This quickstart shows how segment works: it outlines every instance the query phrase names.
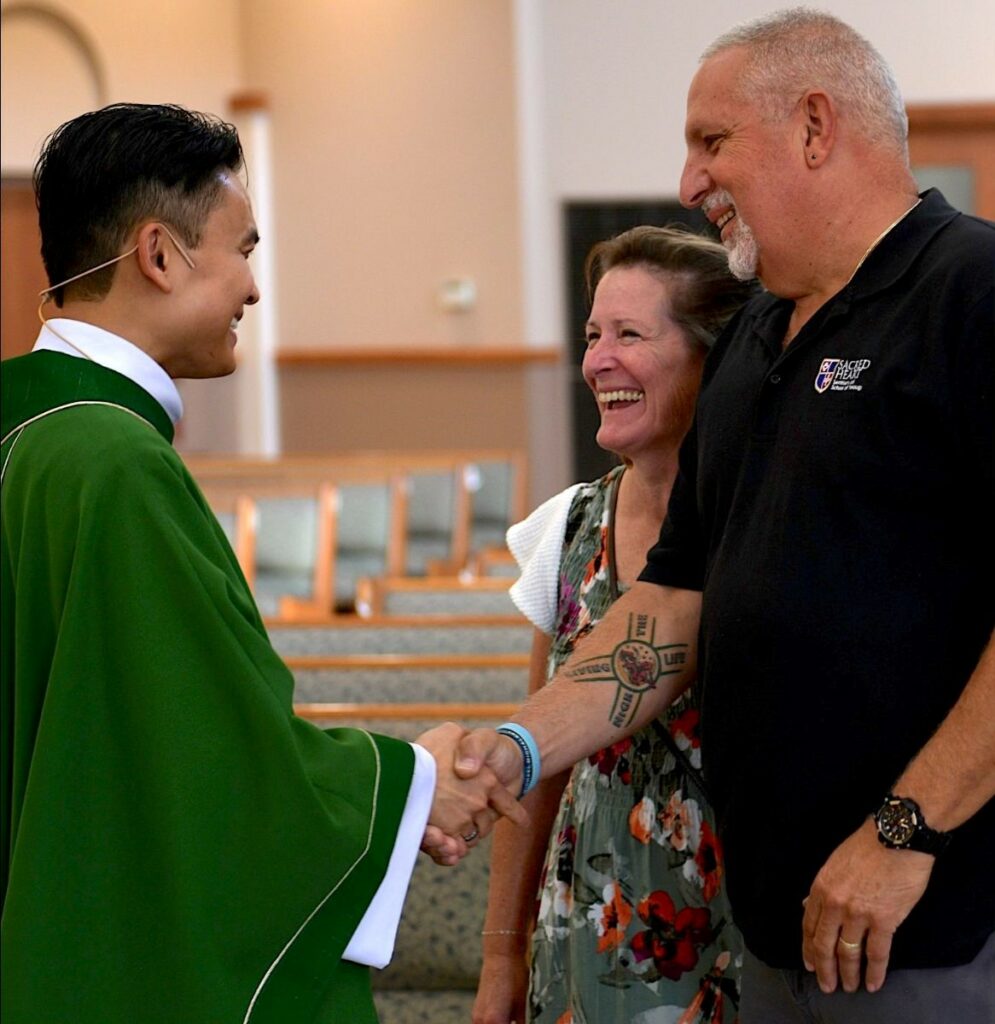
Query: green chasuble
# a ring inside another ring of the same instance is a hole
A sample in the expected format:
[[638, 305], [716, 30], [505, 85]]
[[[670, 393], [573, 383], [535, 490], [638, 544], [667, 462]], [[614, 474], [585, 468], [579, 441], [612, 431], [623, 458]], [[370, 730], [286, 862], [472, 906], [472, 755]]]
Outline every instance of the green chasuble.
[[51, 352], [37, 352], [2, 365], [2, 766], [3, 982], [0, 1002], [4, 1024], [298, 1024], [375, 1021], [367, 969], [341, 961], [341, 955], [385, 873], [412, 776], [415, 759], [410, 745], [353, 729], [321, 730], [292, 715], [292, 677], [273, 649], [224, 534], [171, 444], [172, 426], [158, 402], [124, 376], [87, 361]]

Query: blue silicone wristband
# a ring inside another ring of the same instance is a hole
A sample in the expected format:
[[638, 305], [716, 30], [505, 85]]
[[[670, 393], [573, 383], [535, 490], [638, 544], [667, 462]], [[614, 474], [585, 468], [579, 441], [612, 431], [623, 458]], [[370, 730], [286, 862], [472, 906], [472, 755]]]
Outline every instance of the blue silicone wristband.
[[523, 763], [523, 777], [520, 798], [529, 792], [539, 780], [541, 773], [541, 762], [538, 748], [533, 737], [529, 731], [516, 723], [509, 722], [501, 725], [496, 730], [499, 734], [509, 737], [517, 744], [522, 755]]

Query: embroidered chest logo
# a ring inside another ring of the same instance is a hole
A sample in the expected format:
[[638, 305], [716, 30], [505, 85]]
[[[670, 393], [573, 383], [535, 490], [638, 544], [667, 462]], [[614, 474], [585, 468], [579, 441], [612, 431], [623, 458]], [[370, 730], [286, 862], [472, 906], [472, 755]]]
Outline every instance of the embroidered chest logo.
[[859, 381], [860, 374], [872, 364], [870, 359], [844, 360], [836, 358], [827, 358], [822, 361], [814, 382], [814, 388], [819, 394], [828, 390], [837, 391], [861, 391], [863, 386]]

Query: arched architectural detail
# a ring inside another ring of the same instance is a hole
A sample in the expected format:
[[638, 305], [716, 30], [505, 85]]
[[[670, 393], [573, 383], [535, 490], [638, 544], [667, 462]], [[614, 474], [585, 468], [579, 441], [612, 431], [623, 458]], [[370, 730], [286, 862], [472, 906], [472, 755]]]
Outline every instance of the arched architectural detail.
[[5, 31], [15, 21], [28, 20], [41, 24], [57, 33], [78, 51], [93, 80], [94, 90], [99, 106], [106, 105], [108, 96], [107, 77], [96, 46], [81, 27], [71, 18], [60, 11], [45, 4], [26, 2], [13, 2], [5, 5], [0, 12], [0, 23]]

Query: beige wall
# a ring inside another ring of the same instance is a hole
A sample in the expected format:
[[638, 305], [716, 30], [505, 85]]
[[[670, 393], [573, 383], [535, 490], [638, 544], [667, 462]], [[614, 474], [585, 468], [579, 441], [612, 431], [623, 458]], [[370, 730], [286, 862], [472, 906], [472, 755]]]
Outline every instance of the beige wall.
[[[242, 90], [260, 90], [269, 97], [274, 229], [262, 243], [274, 253], [276, 281], [262, 299], [276, 309], [277, 347], [430, 346], [453, 347], [520, 345], [522, 336], [512, 5], [506, 0], [386, 0], [330, 3], [313, 0], [175, 0], [155, 8], [125, 0], [54, 0], [49, 8], [63, 19], [15, 14], [23, 4], [4, 2], [4, 128], [2, 160], [5, 173], [29, 172], [41, 140], [57, 123], [86, 109], [117, 100], [172, 101], [228, 116], [231, 96]], [[178, 443], [190, 451], [238, 450], [237, 388], [235, 381], [182, 383], [187, 412]], [[344, 386], [354, 401], [357, 382], [320, 375], [328, 400], [314, 399], [314, 385], [297, 392], [294, 382], [306, 379], [300, 372], [281, 387], [282, 404], [296, 438], [341, 435], [321, 414]], [[439, 286], [453, 276], [474, 281], [478, 301], [466, 312], [444, 312], [438, 301]], [[501, 400], [523, 435], [527, 432], [521, 383], [509, 386], [502, 378], [480, 404]], [[396, 426], [415, 447], [440, 443], [428, 417], [404, 418]], [[410, 371], [387, 368], [387, 390], [410, 384]], [[370, 384], [359, 403], [369, 419], [369, 399], [382, 389]], [[461, 395], [458, 404], [474, 409], [473, 396]], [[441, 432], [448, 444], [458, 443], [449, 427]], [[486, 374], [471, 386], [488, 388]], [[423, 399], [426, 408], [443, 396]]]
[[[683, 126], [687, 89], [703, 49], [719, 35], [739, 22], [793, 4], [792, 0], [698, 0], [692, 14], [675, 2], [613, 4], [608, 0], [541, 0], [547, 71], [547, 137], [551, 188], [558, 197], [676, 195], [684, 155]], [[830, 12], [853, 26], [875, 45], [892, 66], [907, 103], [995, 99], [992, 51], [995, 37], [995, 4], [988, 0], [955, 0], [945, 5], [926, 0], [815, 0], [809, 5]], [[625, 159], [591, 159], [591, 139], [600, 153], [625, 153]], [[600, 69], [591, 75], [578, 75], [578, 68]]]
[[430, 364], [400, 364], [394, 369], [380, 365], [283, 366], [280, 373], [281, 395], [284, 408], [284, 451], [291, 453], [368, 449], [416, 451], [460, 448], [527, 449], [529, 443], [525, 377], [530, 368], [523, 364], [460, 365]]
[[[312, 0], [244, 0], [242, 28], [246, 85], [268, 93], [271, 102], [281, 337], [282, 347], [435, 345], [454, 346], [520, 344], [521, 330], [511, 9], [507, 0], [440, 0], [317, 3]], [[470, 312], [446, 313], [437, 304], [437, 291], [444, 278], [467, 276], [476, 282], [479, 300]]]
[[[698, 0], [692, 8], [675, 0], [513, 0], [519, 32], [521, 122], [527, 163], [522, 179], [523, 232], [525, 336], [530, 343], [550, 344], [576, 335], [580, 325], [567, 323], [562, 207], [572, 199], [620, 200], [676, 197], [684, 156], [683, 133], [686, 93], [700, 54], [713, 39], [739, 21], [794, 4], [796, 0]], [[925, 0], [813, 0], [811, 5], [839, 16], [867, 36], [892, 64], [907, 101], [938, 103], [995, 99], [992, 46], [995, 35], [995, 4], [990, 0], [959, 0], [943, 5]], [[545, 497], [565, 481], [558, 471], [565, 447], [553, 441], [541, 457], [545, 470], [533, 474], [536, 498]], [[532, 430], [556, 439], [559, 430], [536, 430], [548, 407], [549, 391], [542, 390], [533, 405]]]
[[[297, 0], [175, 0], [153, 7], [130, 0], [54, 0], [43, 5], [58, 17], [23, 14], [24, 2], [5, 0], [1, 162], [4, 173], [29, 173], [43, 138], [61, 121], [107, 101], [174, 102], [227, 115], [232, 95], [242, 88], [263, 90], [271, 97], [276, 235], [263, 243], [277, 246], [282, 346], [521, 344], [514, 92], [511, 9], [507, 0], [380, 0], [376, 3]], [[443, 313], [436, 299], [442, 281], [467, 276], [477, 284], [477, 304], [469, 312]]]
[[[4, 174], [29, 172], [44, 137], [62, 121], [102, 103], [121, 101], [172, 102], [225, 114], [230, 96], [240, 85], [239, 0], [176, 0], [154, 5], [126, 0], [45, 0], [44, 5], [7, 0], [0, 5], [3, 15], [2, 96], [2, 135], [0, 162]], [[104, 84], [103, 95], [96, 86], [94, 71]]]
[[[561, 207], [570, 198], [674, 195], [681, 164], [684, 97], [701, 48], [733, 22], [777, 6], [767, 0], [701, 0], [691, 18], [679, 4], [577, 0], [174, 0], [154, 7], [131, 0], [46, 0], [46, 7], [69, 18], [89, 46], [106, 84], [104, 100], [171, 100], [225, 114], [234, 91], [259, 88], [270, 96], [275, 215], [273, 231], [262, 242], [275, 250], [276, 283], [263, 298], [276, 306], [278, 344], [283, 348], [338, 347], [557, 345], [577, 327], [565, 324]], [[824, 0], [822, 5], [866, 32], [893, 63], [908, 99], [918, 102], [993, 98], [990, 51], [995, 29], [992, 0], [959, 0], [941, 11], [924, 0]], [[41, 138], [60, 120], [94, 104], [94, 76], [75, 41], [4, 17], [1, 163], [5, 172], [27, 172]], [[523, 415], [532, 451], [536, 499], [567, 483], [564, 370], [529, 373]], [[229, 383], [191, 387], [186, 442], [196, 448], [233, 449]], [[478, 284], [478, 304], [468, 313], [444, 313], [435, 298], [442, 280], [468, 276]], [[285, 412], [306, 435], [310, 411], [295, 407], [294, 388], [281, 388]], [[401, 366], [389, 386], [413, 382]], [[425, 395], [426, 415], [444, 395]], [[380, 416], [375, 392], [362, 399]], [[23, 3], [3, 0], [5, 14]]]
[[[60, 123], [80, 113], [111, 102], [175, 102], [196, 109], [227, 114], [230, 97], [240, 88], [239, 0], [174, 0], [153, 6], [127, 0], [47, 0], [43, 5], [12, 0], [2, 3], [2, 111], [0, 115], [0, 169], [7, 176], [28, 176], [45, 136]], [[234, 383], [230, 380], [208, 388], [200, 382], [180, 382], [187, 412], [177, 442], [199, 450], [237, 450]]]

